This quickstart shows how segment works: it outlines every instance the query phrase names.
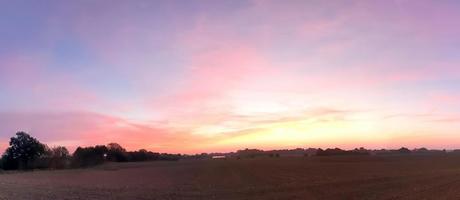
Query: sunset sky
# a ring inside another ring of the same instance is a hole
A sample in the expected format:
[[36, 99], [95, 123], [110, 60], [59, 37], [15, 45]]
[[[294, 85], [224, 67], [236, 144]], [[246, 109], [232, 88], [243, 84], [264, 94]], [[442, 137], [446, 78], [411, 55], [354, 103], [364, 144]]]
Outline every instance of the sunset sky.
[[144, 148], [159, 152], [188, 153], [230, 151], [245, 148], [273, 149], [303, 147], [377, 148], [416, 147], [443, 148], [460, 148], [460, 1], [430, 1], [414, 0], [374, 1], [266, 1], [262, 0], [246, 1], [201, 0], [193, 1], [148, 0], [120, 1], [20, 1], [0, 1], [0, 148], [2, 152], [16, 131], [23, 130], [50, 146], [63, 145], [72, 149], [81, 146], [118, 142], [129, 150]]

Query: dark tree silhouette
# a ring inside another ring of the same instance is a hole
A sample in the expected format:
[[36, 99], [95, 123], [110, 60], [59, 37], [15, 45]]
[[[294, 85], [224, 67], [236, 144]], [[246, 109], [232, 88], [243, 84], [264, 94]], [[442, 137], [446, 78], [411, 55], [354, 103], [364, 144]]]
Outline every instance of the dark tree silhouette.
[[50, 152], [49, 159], [49, 163], [48, 167], [50, 168], [59, 169], [65, 168], [69, 165], [70, 157], [69, 151], [68, 151], [66, 147], [61, 146], [57, 146], [49, 150]]
[[44, 155], [45, 155], [46, 146], [38, 141], [38, 140], [32, 137], [28, 134], [24, 132], [17, 132], [15, 137], [10, 138], [9, 146], [1, 159], [9, 166], [5, 168], [13, 169], [17, 168], [22, 169], [30, 169], [32, 162]]
[[160, 160], [161, 158], [161, 154], [148, 151], [144, 149], [140, 149], [139, 151], [135, 151], [127, 152], [129, 156], [129, 161], [136, 162], [143, 161], [147, 161]]
[[353, 150], [348, 150], [350, 151], [339, 149], [341, 148], [329, 148], [325, 150], [319, 149], [318, 149], [316, 153], [317, 156], [326, 156], [351, 155], [370, 155], [369, 150], [362, 148], [356, 148]]
[[15, 160], [10, 156], [8, 156], [5, 152], [2, 156], [1, 161], [1, 168], [5, 170], [11, 170], [18, 169], [18, 164], [17, 160]]
[[84, 147], [86, 148], [78, 147], [76, 150], [73, 155], [72, 164], [75, 167], [86, 167], [103, 163], [107, 154], [108, 150], [106, 146], [102, 145], [98, 145], [94, 147]]
[[124, 162], [128, 161], [128, 155], [126, 151], [122, 146], [117, 143], [109, 143], [107, 146], [107, 150], [108, 150], [106, 159], [110, 161], [119, 162]]
[[411, 153], [411, 150], [407, 149], [409, 148], [403, 147], [397, 150], [397, 151], [402, 154], [407, 154]]
[[66, 147], [60, 146], [58, 146], [51, 149], [51, 151], [52, 157], [63, 158], [69, 157], [70, 156], [69, 152]]

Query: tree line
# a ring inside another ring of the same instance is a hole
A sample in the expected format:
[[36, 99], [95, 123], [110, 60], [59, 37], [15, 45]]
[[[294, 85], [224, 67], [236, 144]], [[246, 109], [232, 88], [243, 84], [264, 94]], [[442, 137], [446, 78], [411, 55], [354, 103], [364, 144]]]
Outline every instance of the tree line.
[[128, 151], [120, 145], [116, 143], [110, 143], [107, 145], [99, 145], [87, 147], [78, 147], [71, 155], [66, 147], [58, 146], [50, 148], [25, 132], [17, 132], [15, 136], [10, 139], [9, 146], [2, 155], [0, 161], [0, 169], [9, 170], [14, 170], [19, 169], [23, 170], [32, 169], [58, 169], [88, 167], [108, 162], [133, 162], [162, 160], [175, 161], [181, 159], [202, 159], [225, 158], [232, 158], [239, 159], [244, 158], [267, 157], [316, 156], [332, 156], [361, 155], [365, 156], [378, 155], [436, 155], [449, 153], [456, 154], [460, 154], [460, 150], [447, 151], [445, 150], [431, 150], [424, 148], [410, 150], [404, 147], [399, 149], [393, 150], [382, 149], [378, 150], [371, 150], [363, 148], [358, 148], [351, 150], [344, 150], [337, 148], [329, 148], [324, 150], [320, 148], [309, 148], [305, 149], [301, 148], [294, 149], [272, 150], [267, 151], [256, 149], [246, 149], [228, 153], [205, 153], [193, 155], [170, 154], [153, 152], [142, 149], [135, 151]]
[[303, 148], [289, 149], [271, 150], [249, 149], [248, 148], [236, 151], [237, 152], [219, 153], [204, 153], [192, 155], [183, 155], [182, 159], [209, 159], [218, 158], [233, 159], [231, 158], [240, 159], [246, 158], [267, 157], [273, 158], [282, 157], [308, 157], [317, 156], [321, 157], [326, 156], [376, 156], [421, 155], [433, 155], [456, 154], [460, 154], [460, 149], [454, 150], [441, 150], [422, 148], [409, 149], [405, 147], [402, 147], [398, 149], [366, 149], [361, 147], [353, 149], [349, 150], [346, 150], [338, 148], [329, 148], [325, 149], [317, 148]]
[[181, 155], [179, 154], [170, 154], [153, 152], [142, 149], [135, 151], [128, 151], [120, 145], [116, 143], [111, 143], [107, 145], [99, 145], [87, 147], [78, 147], [73, 154], [70, 154], [66, 147], [58, 146], [50, 148], [35, 138], [24, 132], [17, 132], [15, 136], [10, 138], [9, 146], [2, 155], [0, 162], [0, 168], [6, 170], [10, 170], [45, 169], [56, 169], [73, 168], [94, 166], [108, 161], [115, 162], [137, 162], [144, 161], [167, 160], [174, 161], [180, 159]]

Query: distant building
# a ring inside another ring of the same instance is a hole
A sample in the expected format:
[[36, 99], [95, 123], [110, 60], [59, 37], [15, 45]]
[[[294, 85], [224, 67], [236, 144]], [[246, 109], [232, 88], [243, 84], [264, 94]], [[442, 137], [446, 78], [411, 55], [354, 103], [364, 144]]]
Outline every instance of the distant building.
[[216, 155], [212, 156], [212, 159], [224, 159], [227, 157], [224, 155]]

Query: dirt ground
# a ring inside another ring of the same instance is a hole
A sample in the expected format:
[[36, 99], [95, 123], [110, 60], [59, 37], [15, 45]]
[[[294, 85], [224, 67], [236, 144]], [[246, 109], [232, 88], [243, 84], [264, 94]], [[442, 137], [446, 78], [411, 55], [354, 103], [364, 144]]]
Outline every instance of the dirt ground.
[[446, 155], [444, 156], [387, 156], [335, 157], [261, 158], [234, 160], [204, 160], [168, 162], [120, 163], [112, 163], [88, 169], [0, 173], [0, 199], [141, 199], [302, 199], [460, 199], [460, 156]]

